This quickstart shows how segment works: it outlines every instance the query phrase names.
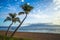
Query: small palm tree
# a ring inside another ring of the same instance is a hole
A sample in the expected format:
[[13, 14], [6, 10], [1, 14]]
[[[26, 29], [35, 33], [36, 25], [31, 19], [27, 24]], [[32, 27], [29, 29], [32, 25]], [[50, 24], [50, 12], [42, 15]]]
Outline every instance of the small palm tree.
[[29, 13], [33, 8], [33, 7], [29, 5], [27, 3], [21, 6], [21, 8], [22, 8], [24, 12], [19, 12], [19, 15], [24, 14], [26, 14], [26, 15], [22, 21], [16, 29], [12, 34], [11, 37], [13, 36], [18, 29], [22, 24], [27, 17], [27, 14], [29, 14]]
[[20, 21], [18, 17], [15, 17], [18, 15], [16, 13], [12, 14], [13, 13], [9, 13], [9, 15], [4, 21], [4, 22], [9, 21], [13, 22], [9, 25], [9, 26], [5, 34], [7, 37], [7, 34], [9, 30], [13, 23], [16, 23], [18, 21], [20, 24]]

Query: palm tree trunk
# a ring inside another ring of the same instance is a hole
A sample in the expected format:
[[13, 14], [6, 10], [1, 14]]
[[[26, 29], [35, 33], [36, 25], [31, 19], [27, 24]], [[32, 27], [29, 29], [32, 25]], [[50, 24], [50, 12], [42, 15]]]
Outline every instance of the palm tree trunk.
[[9, 26], [5, 34], [7, 37], [7, 34], [10, 28], [13, 23], [13, 21]]
[[13, 37], [15, 33], [22, 24], [27, 17], [27, 13], [25, 17], [26, 18], [24, 18], [17, 28], [15, 30], [10, 37]]

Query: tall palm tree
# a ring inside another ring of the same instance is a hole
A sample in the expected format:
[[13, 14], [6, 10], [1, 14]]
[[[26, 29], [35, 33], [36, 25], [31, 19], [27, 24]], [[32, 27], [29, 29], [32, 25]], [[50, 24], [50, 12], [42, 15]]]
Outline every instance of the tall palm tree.
[[29, 13], [33, 8], [33, 7], [29, 5], [27, 3], [21, 6], [21, 8], [22, 8], [24, 12], [19, 12], [19, 15], [24, 14], [26, 14], [26, 15], [22, 21], [18, 26], [14, 32], [12, 33], [11, 38], [13, 36], [18, 29], [22, 24], [27, 17], [27, 14], [29, 14]]
[[7, 34], [9, 30], [13, 23], [16, 23], [18, 21], [20, 24], [20, 20], [17, 16], [16, 18], [17, 14], [16, 13], [12, 14], [13, 13], [9, 13], [9, 15], [4, 21], [4, 22], [9, 21], [13, 22], [9, 25], [9, 26], [5, 34], [7, 37]]

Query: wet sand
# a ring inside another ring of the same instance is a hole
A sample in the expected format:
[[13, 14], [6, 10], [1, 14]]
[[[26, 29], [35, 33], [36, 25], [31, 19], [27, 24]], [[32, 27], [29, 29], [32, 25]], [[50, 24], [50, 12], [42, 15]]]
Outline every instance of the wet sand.
[[[34, 40], [60, 40], [60, 34], [56, 34], [48, 33], [40, 33], [28, 32], [16, 32], [14, 36], [12, 37], [23, 38], [28, 38]], [[5, 31], [0, 31], [0, 35], [5, 35]], [[12, 32], [9, 32], [8, 35], [11, 35]]]

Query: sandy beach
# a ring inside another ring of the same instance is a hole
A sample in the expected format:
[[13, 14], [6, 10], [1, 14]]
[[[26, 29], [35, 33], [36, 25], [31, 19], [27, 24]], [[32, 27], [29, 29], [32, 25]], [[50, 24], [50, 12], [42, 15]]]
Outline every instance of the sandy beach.
[[[34, 40], [60, 40], [60, 34], [56, 34], [48, 33], [40, 33], [28, 32], [16, 32], [14, 36], [12, 37], [23, 38], [28, 38]], [[0, 35], [5, 35], [5, 31], [0, 31]], [[11, 35], [12, 32], [9, 32], [8, 35]]]

